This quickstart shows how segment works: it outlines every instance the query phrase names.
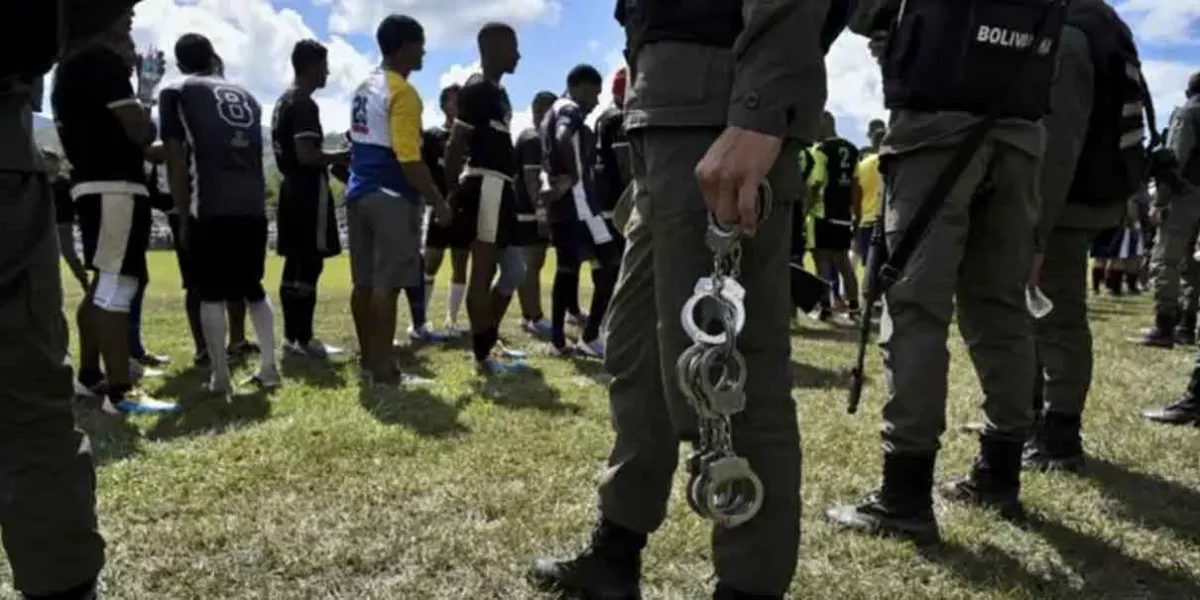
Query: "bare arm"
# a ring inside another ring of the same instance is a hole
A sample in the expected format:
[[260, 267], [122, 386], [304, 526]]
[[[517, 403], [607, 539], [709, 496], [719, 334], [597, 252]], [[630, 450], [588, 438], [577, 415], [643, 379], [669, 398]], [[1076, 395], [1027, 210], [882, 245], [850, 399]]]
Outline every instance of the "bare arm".
[[448, 195], [454, 194], [458, 188], [458, 183], [465, 161], [466, 151], [473, 128], [468, 124], [456, 121], [451, 129], [450, 136], [444, 152], [444, 181]]
[[174, 139], [169, 139], [165, 142], [166, 156], [166, 163], [168, 171], [168, 183], [175, 209], [180, 218], [181, 223], [185, 223], [189, 214], [189, 202], [190, 196], [187, 165], [187, 150], [182, 140]]
[[61, 256], [68, 266], [71, 272], [76, 279], [82, 286], [86, 287], [87, 283], [87, 272], [76, 250], [74, 240], [74, 227], [72, 223], [60, 223], [58, 226], [58, 234]]

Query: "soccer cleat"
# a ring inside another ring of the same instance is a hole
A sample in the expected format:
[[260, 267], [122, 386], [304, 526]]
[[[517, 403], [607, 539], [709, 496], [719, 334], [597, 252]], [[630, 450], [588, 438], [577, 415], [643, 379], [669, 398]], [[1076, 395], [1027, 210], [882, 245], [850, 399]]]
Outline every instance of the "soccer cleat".
[[578, 341], [574, 349], [575, 353], [588, 358], [599, 359], [604, 359], [605, 347], [603, 342], [599, 339], [590, 342], [586, 342], [582, 340]]
[[445, 343], [451, 336], [447, 334], [439, 333], [432, 330], [426, 324], [416, 328], [410, 325], [407, 330], [407, 334], [411, 341], [429, 343]]
[[106, 398], [102, 405], [102, 410], [107, 413], [115, 415], [140, 414], [158, 414], [178, 411], [178, 404], [156, 400], [141, 390], [136, 388], [128, 391], [123, 397], [115, 398]]
[[552, 328], [550, 324], [545, 321], [536, 321], [525, 319], [521, 321], [521, 329], [524, 331], [537, 338], [547, 340], [551, 338]]

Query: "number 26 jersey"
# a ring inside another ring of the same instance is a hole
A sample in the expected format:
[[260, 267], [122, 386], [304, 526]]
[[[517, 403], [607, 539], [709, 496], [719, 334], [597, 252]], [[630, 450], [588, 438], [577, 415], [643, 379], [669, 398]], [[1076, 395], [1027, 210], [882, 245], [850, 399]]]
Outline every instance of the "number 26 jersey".
[[263, 148], [262, 109], [256, 99], [243, 87], [216, 76], [188, 76], [165, 87], [160, 94], [160, 111], [161, 133], [163, 140], [181, 140], [187, 149], [191, 199], [190, 213], [197, 218], [229, 217], [265, 217], [266, 180], [263, 168]]

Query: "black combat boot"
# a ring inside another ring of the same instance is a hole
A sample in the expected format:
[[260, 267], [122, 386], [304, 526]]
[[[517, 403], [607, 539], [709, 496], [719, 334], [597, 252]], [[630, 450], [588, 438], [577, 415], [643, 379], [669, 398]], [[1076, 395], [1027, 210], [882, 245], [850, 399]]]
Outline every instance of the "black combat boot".
[[940, 541], [940, 534], [933, 510], [932, 495], [933, 477], [936, 455], [910, 455], [888, 454], [884, 456], [883, 473], [883, 484], [881, 490], [871, 494], [859, 505], [838, 506], [825, 510], [826, 520], [833, 524], [863, 533], [875, 535], [891, 535], [907, 538], [919, 544], [935, 543]]
[[1019, 497], [1023, 442], [985, 436], [981, 437], [980, 453], [970, 474], [966, 477], [939, 486], [939, 494], [947, 500], [979, 506], [996, 510], [1005, 519], [1018, 519], [1024, 514]]
[[1179, 345], [1188, 346], [1196, 345], [1197, 315], [1194, 311], [1182, 311], [1182, 318], [1175, 330], [1175, 343]]
[[713, 600], [782, 600], [784, 595], [762, 594], [754, 594], [740, 591], [719, 582], [713, 595]]
[[572, 559], [562, 560], [543, 558], [536, 559], [528, 575], [532, 584], [541, 591], [558, 593], [560, 597], [593, 600], [640, 600], [640, 581], [641, 551], [647, 542], [647, 535], [631, 531], [601, 516], [594, 527], [590, 543], [581, 553]]
[[1170, 315], [1158, 314], [1155, 318], [1155, 325], [1142, 332], [1142, 336], [1138, 343], [1144, 346], [1170, 349], [1174, 347], [1175, 342], [1174, 335], [1174, 330], [1177, 323], [1177, 319]]
[[1157, 423], [1173, 425], [1193, 425], [1200, 426], [1200, 357], [1198, 357], [1186, 390], [1179, 400], [1163, 408], [1143, 412], [1144, 418]]
[[1024, 469], [1040, 471], [1063, 471], [1075, 473], [1081, 471], [1085, 460], [1080, 436], [1081, 416], [1047, 412], [1036, 425], [1034, 434], [1025, 444], [1023, 459]]

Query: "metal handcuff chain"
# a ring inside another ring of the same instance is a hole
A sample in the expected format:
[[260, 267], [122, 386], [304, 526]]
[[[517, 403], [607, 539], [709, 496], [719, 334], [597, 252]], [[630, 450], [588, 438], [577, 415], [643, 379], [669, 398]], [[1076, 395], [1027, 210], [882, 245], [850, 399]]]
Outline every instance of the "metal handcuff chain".
[[[681, 323], [693, 344], [681, 353], [676, 363], [677, 382], [698, 418], [699, 440], [688, 460], [689, 479], [686, 496], [689, 506], [698, 514], [725, 528], [735, 528], [753, 519], [761, 509], [764, 493], [762, 482], [745, 458], [738, 456], [733, 449], [732, 417], [745, 409], [746, 397], [744, 388], [749, 375], [745, 357], [738, 351], [736, 341], [746, 323], [745, 290], [739, 282], [743, 231], [719, 222], [710, 211], [705, 243], [713, 254], [713, 273], [697, 281], [681, 312]], [[759, 188], [759, 226], [767, 219], [773, 207], [773, 190], [765, 181]]]

